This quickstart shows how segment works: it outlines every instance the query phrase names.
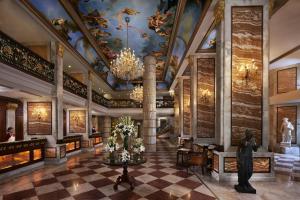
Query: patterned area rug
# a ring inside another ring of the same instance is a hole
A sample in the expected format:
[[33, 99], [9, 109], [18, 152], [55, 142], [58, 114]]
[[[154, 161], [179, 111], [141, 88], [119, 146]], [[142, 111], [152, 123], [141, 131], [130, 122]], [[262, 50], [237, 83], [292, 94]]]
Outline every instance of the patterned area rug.
[[178, 169], [176, 166], [176, 147], [167, 141], [160, 139], [157, 145], [157, 153], [147, 153], [147, 162], [139, 166], [129, 167], [129, 174], [135, 177], [136, 181], [136, 188], [132, 191], [128, 190], [129, 186], [125, 184], [121, 185], [117, 191], [112, 190], [114, 182], [122, 172], [122, 168], [108, 166], [103, 164], [103, 155], [99, 149], [97, 151], [78, 155], [71, 157], [66, 163], [59, 166], [48, 166], [17, 178], [13, 179], [8, 182], [0, 184], [0, 200], [18, 200], [23, 199], [38, 200], [54, 200], [58, 199], [71, 200], [92, 200], [96, 199], [129, 200], [134, 200], [138, 199], [143, 200], [166, 200], [170, 199], [191, 200], [211, 200], [216, 199], [206, 186], [193, 174], [186, 174], [186, 169]]

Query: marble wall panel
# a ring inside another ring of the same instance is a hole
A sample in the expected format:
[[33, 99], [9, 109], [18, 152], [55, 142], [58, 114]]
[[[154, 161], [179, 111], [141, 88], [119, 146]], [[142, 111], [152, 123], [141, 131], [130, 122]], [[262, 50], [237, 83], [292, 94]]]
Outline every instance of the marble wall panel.
[[277, 71], [277, 92], [278, 94], [283, 93], [289, 92], [295, 90], [297, 90], [297, 68], [295, 67], [292, 68], [280, 70]]
[[191, 90], [191, 86], [190, 79], [184, 79], [183, 82], [183, 131], [184, 135], [190, 135], [191, 133], [191, 113], [190, 102], [191, 98], [190, 96]]
[[[256, 173], [270, 173], [271, 169], [270, 170], [271, 165], [271, 161], [270, 158], [258, 157], [254, 157], [253, 160], [253, 172]], [[234, 157], [224, 157], [224, 172], [227, 173], [234, 173], [238, 171], [237, 169], [237, 165], [236, 158]]]
[[[232, 95], [231, 138], [231, 145], [234, 146], [238, 145], [240, 140], [244, 135], [245, 130], [248, 129], [254, 133], [258, 144], [262, 144], [262, 97], [263, 79], [262, 75], [263, 71], [263, 50], [262, 48], [263, 40], [262, 36], [263, 32], [263, 6], [238, 6], [236, 7], [232, 7], [232, 69]], [[245, 70], [247, 65], [253, 67], [251, 70]]]
[[282, 107], [277, 107], [277, 143], [280, 143], [282, 140], [282, 135], [280, 131], [281, 126], [282, 122], [282, 119], [285, 117], [287, 117], [294, 127], [294, 131], [292, 131], [292, 144], [296, 144], [297, 138], [296, 134], [297, 132], [297, 106], [280, 106]]
[[215, 58], [198, 58], [197, 61], [197, 138], [214, 138], [215, 136]]
[[213, 156], [213, 170], [217, 172], [219, 172], [219, 155], [215, 154]]

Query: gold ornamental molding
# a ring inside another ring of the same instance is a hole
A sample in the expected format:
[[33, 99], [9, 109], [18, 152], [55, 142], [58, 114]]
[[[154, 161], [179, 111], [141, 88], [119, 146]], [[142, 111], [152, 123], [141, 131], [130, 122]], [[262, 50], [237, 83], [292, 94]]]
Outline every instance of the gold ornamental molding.
[[272, 13], [274, 8], [275, 2], [275, 0], [269, 0], [269, 15], [270, 17]]
[[7, 103], [6, 105], [6, 109], [9, 110], [16, 110], [18, 108], [18, 104], [14, 103]]
[[61, 57], [63, 57], [64, 52], [64, 48], [62, 44], [58, 43], [56, 45], [57, 55]]
[[218, 24], [224, 19], [224, 14], [225, 4], [225, 0], [219, 0], [216, 5], [214, 9], [214, 11], [215, 23]]
[[188, 58], [188, 62], [190, 66], [194, 65], [194, 60], [195, 56], [194, 55], [190, 55]]

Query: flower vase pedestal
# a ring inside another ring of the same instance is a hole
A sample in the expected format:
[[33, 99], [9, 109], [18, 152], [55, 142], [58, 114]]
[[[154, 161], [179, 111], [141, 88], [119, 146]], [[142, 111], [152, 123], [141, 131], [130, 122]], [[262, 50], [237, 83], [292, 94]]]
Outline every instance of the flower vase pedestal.
[[122, 183], [128, 183], [130, 185], [130, 189], [133, 190], [134, 188], [135, 180], [133, 176], [129, 176], [127, 168], [129, 163], [125, 162], [123, 164], [123, 174], [117, 178], [117, 180], [115, 184], [114, 185], [114, 190], [117, 190], [118, 189], [118, 185]]
[[[129, 176], [128, 173], [128, 169], [127, 171], [128, 165], [128, 161], [124, 162], [123, 163], [123, 174], [117, 178], [116, 183], [114, 185], [114, 190], [116, 190], [118, 189], [118, 185], [122, 183], [128, 183], [130, 185], [130, 189], [133, 190], [134, 188], [134, 186], [135, 180], [133, 176]], [[124, 140], [124, 150], [128, 151], [128, 138], [129, 140], [128, 134], [123, 134], [125, 135]]]

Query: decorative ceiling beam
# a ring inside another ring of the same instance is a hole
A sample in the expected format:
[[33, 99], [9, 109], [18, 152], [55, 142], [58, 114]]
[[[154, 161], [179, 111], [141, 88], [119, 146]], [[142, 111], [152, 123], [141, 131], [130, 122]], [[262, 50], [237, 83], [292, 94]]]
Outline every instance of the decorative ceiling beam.
[[204, 11], [204, 15], [201, 16], [201, 20], [199, 21], [195, 30], [189, 42], [188, 48], [187, 49], [180, 64], [173, 81], [170, 87], [170, 90], [174, 89], [177, 83], [177, 78], [181, 76], [183, 73], [188, 64], [188, 62], [187, 57], [192, 54], [196, 52], [198, 47], [204, 38], [206, 33], [215, 19], [214, 16], [214, 10], [216, 3], [217, 5], [218, 0], [211, 0], [209, 6]]
[[163, 75], [163, 79], [164, 81], [167, 73], [167, 72], [170, 61], [171, 56], [174, 46], [177, 34], [180, 21], [182, 15], [184, 10], [185, 6], [187, 0], [179, 0], [179, 3], [178, 3], [175, 17], [173, 25], [173, 27], [171, 35], [169, 39], [169, 45], [167, 53], [167, 58], [164, 69]]
[[108, 67], [109, 67], [109, 63], [105, 56], [102, 52], [97, 44], [96, 40], [94, 38], [90, 33], [83, 22], [78, 14], [69, 0], [59, 0], [64, 8], [77, 25], [84, 35], [88, 40], [96, 51], [99, 56], [100, 56], [107, 66]]

